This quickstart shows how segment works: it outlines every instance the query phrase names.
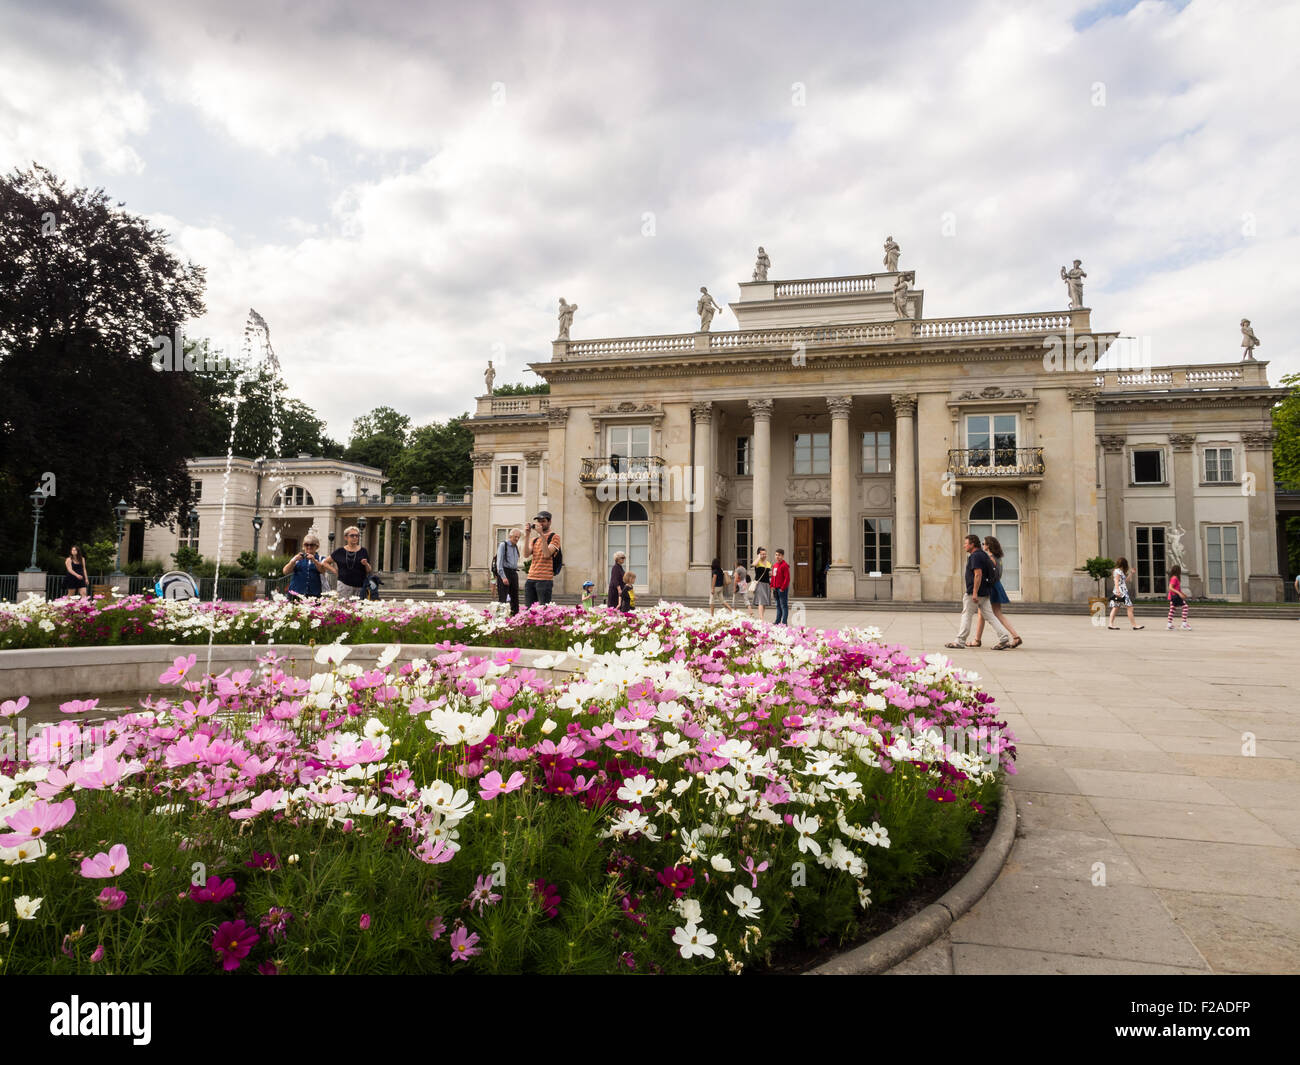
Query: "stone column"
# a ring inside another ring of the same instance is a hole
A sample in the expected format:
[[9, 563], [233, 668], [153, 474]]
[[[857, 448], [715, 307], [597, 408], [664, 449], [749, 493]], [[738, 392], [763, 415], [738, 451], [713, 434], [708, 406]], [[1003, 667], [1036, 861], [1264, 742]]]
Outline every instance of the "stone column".
[[436, 557], [436, 568], [441, 572], [445, 573], [448, 569], [449, 541], [451, 524], [449, 519], [438, 517], [437, 521], [440, 534], [437, 540], [435, 553]]
[[[689, 484], [694, 509], [690, 510], [692, 526], [692, 546], [690, 564], [694, 577], [708, 571], [713, 555], [712, 547], [714, 518], [713, 489], [714, 462], [712, 452], [712, 403], [706, 402], [692, 405], [691, 410], [694, 428], [694, 459], [690, 479], [683, 478], [683, 487]], [[703, 584], [693, 578], [691, 594], [707, 594], [707, 578]]]
[[384, 519], [384, 560], [383, 571], [392, 573], [396, 555], [394, 549], [394, 519], [390, 516]]
[[1246, 453], [1246, 470], [1243, 476], [1243, 491], [1247, 496], [1247, 513], [1248, 527], [1244, 538], [1248, 544], [1249, 557], [1241, 567], [1242, 575], [1249, 574], [1242, 582], [1243, 599], [1252, 602], [1273, 602], [1284, 600], [1283, 581], [1278, 569], [1278, 552], [1274, 542], [1275, 488], [1273, 473], [1273, 444], [1276, 434], [1271, 428], [1259, 431], [1243, 432], [1242, 437]]
[[1127, 437], [1117, 434], [1105, 434], [1098, 437], [1103, 448], [1106, 495], [1105, 528], [1105, 554], [1112, 559], [1117, 559], [1122, 555], [1128, 558], [1127, 535], [1124, 520], [1124, 496], [1127, 483], [1126, 471], [1124, 467], [1124, 448]]
[[[1071, 601], [1083, 601], [1096, 593], [1096, 582], [1088, 576], [1083, 564], [1086, 559], [1100, 554], [1101, 548], [1098, 538], [1097, 503], [1097, 459], [1095, 414], [1098, 391], [1093, 388], [1067, 390], [1067, 397], [1071, 404], [1073, 458], [1070, 474], [1074, 483], [1074, 568], [1067, 593]], [[1037, 598], [1051, 598], [1061, 593], [1042, 590], [1041, 583]], [[1046, 469], [1045, 477], [1059, 476], [1060, 471]], [[1041, 547], [1035, 538], [1035, 548]]]
[[476, 588], [490, 588], [489, 564], [495, 551], [494, 534], [490, 513], [492, 452], [473, 451], [470, 456], [473, 468], [472, 505], [472, 531], [478, 542], [471, 541], [473, 563], [469, 571], [471, 585]]
[[771, 421], [774, 401], [769, 399], [748, 401], [753, 420], [752, 492], [753, 496], [752, 518], [751, 559], [742, 560], [747, 569], [752, 558], [752, 553], [758, 545], [767, 547], [771, 558], [772, 546], [769, 542], [770, 535], [771, 491]]
[[831, 418], [830, 494], [831, 498], [831, 565], [827, 577], [827, 599], [853, 599], [856, 595], [856, 583], [853, 562], [854, 555], [852, 529], [852, 484], [849, 433], [849, 423], [852, 406], [852, 397], [827, 397], [827, 403]]
[[423, 540], [425, 529], [423, 520], [419, 517], [413, 516], [410, 520], [409, 561], [408, 570], [414, 573], [422, 573], [424, 569], [424, 561]]
[[1194, 433], [1172, 433], [1169, 437], [1172, 453], [1171, 472], [1175, 503], [1175, 525], [1183, 529], [1183, 556], [1180, 560], [1172, 557], [1167, 546], [1166, 571], [1175, 564], [1182, 565], [1184, 585], [1192, 596], [1204, 594], [1198, 563], [1198, 538], [1195, 505], [1195, 494], [1198, 481], [1196, 462]]
[[[565, 523], [570, 514], [577, 515], [576, 509], [566, 507], [566, 498], [571, 486], [566, 470], [566, 446], [568, 408], [552, 406], [547, 409], [546, 493], [547, 505], [553, 516], [552, 528], [559, 531], [567, 562], [554, 583], [553, 594], [558, 595], [567, 591], [571, 566], [573, 574], [584, 573], [599, 555], [599, 549], [593, 540], [581, 545], [581, 532], [577, 529], [569, 530]], [[575, 588], [587, 577], [579, 577]], [[570, 534], [569, 540], [565, 541], [566, 532]]]
[[900, 601], [920, 601], [921, 585], [917, 543], [918, 531], [917, 510], [915, 424], [917, 408], [917, 394], [898, 393], [890, 396], [895, 415], [895, 504], [893, 544], [894, 550], [893, 598]]
[[[540, 467], [543, 452], [538, 450], [524, 452], [525, 463], [524, 480], [525, 522], [531, 521], [539, 509]], [[552, 523], [554, 529], [554, 519]]]
[[[470, 546], [472, 542], [473, 529], [471, 516], [464, 519], [464, 526], [462, 532], [462, 563], [460, 572], [465, 573], [469, 572], [469, 566], [471, 558]], [[464, 533], [470, 533], [472, 539], [468, 542], [464, 540]]]

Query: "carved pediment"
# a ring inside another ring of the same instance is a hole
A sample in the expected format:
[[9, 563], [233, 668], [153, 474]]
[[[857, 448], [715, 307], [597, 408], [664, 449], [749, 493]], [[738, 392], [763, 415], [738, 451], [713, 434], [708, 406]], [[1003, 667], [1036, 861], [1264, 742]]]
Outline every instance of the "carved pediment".
[[998, 386], [991, 385], [977, 392], [973, 390], [967, 390], [958, 397], [958, 401], [967, 401], [1013, 399], [1022, 399], [1029, 398], [1027, 393], [1021, 389], [1004, 389]]

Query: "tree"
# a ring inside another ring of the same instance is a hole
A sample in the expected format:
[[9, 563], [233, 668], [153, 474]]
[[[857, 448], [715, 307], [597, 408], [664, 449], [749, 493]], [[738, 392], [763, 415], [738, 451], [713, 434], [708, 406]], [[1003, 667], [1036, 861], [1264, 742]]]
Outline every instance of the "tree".
[[1289, 393], [1273, 411], [1273, 427], [1277, 434], [1273, 449], [1274, 472], [1276, 480], [1300, 485], [1300, 372], [1281, 377], [1280, 385], [1290, 388]]
[[474, 438], [466, 423], [469, 415], [464, 414], [445, 423], [436, 422], [417, 428], [410, 433], [408, 444], [390, 468], [386, 469], [387, 483], [392, 491], [406, 492], [418, 487], [423, 492], [432, 492], [439, 486], [445, 486], [449, 491], [458, 492], [472, 483], [472, 467], [470, 459]]
[[543, 381], [530, 385], [520, 384], [508, 384], [493, 388], [493, 395], [502, 396], [544, 394], [549, 394], [550, 389], [549, 382]]
[[410, 424], [410, 418], [387, 406], [382, 406], [354, 420], [351, 437], [342, 457], [346, 460], [380, 468], [389, 475], [406, 445]]
[[167, 524], [190, 505], [190, 481], [186, 466], [202, 404], [191, 373], [153, 370], [154, 338], [175, 336], [181, 324], [203, 313], [203, 269], [178, 259], [167, 249], [168, 235], [113, 203], [102, 189], [68, 188], [48, 170], [40, 166], [0, 177], [0, 397], [0, 566], [9, 570], [26, 562], [24, 545], [31, 542], [30, 493], [52, 473], [54, 492], [43, 509], [42, 542], [63, 545], [105, 525], [119, 497], [134, 505], [152, 522]]

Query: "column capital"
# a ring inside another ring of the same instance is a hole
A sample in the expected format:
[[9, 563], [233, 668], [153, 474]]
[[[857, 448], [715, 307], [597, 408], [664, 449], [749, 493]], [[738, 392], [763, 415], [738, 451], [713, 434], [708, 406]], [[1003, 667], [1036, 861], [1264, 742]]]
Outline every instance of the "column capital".
[[1099, 441], [1106, 453], [1117, 453], [1122, 451], [1126, 440], [1125, 435], [1109, 434], [1105, 434], [1098, 437]]
[[1067, 394], [1073, 410], [1080, 411], [1095, 409], [1095, 404], [1100, 392], [1094, 389], [1068, 389]]
[[852, 397], [832, 396], [826, 400], [829, 411], [833, 419], [844, 418], [849, 417], [852, 407]]
[[470, 455], [473, 468], [489, 468], [492, 464], [494, 456], [492, 452], [478, 451], [472, 451]]
[[1192, 451], [1195, 443], [1195, 434], [1189, 433], [1175, 433], [1169, 435], [1169, 440], [1173, 450], [1176, 453], [1184, 453]]
[[691, 404], [691, 413], [693, 421], [697, 424], [708, 424], [711, 422], [713, 410], [713, 403], [708, 401]]
[[1259, 431], [1248, 431], [1241, 434], [1246, 450], [1268, 450], [1272, 448], [1277, 435], [1275, 430], [1270, 429]]
[[535, 466], [539, 465], [543, 457], [544, 453], [538, 450], [524, 452], [523, 456], [526, 464], [530, 466]]
[[549, 407], [546, 414], [548, 425], [553, 427], [566, 425], [570, 410], [566, 407]]
[[749, 400], [748, 404], [751, 414], [755, 421], [763, 420], [770, 421], [773, 409], [774, 401], [770, 399], [760, 399], [756, 400]]
[[890, 396], [896, 417], [914, 417], [917, 409], [917, 395], [910, 393], [895, 393]]

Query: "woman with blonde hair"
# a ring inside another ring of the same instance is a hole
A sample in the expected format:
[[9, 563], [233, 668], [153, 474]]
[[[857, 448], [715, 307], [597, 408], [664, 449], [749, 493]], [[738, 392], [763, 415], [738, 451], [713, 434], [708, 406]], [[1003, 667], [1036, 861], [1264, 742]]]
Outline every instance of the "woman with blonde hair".
[[361, 598], [364, 585], [372, 568], [366, 548], [360, 546], [360, 529], [353, 525], [346, 528], [343, 533], [344, 546], [333, 551], [330, 557], [337, 577], [337, 593], [340, 598]]

